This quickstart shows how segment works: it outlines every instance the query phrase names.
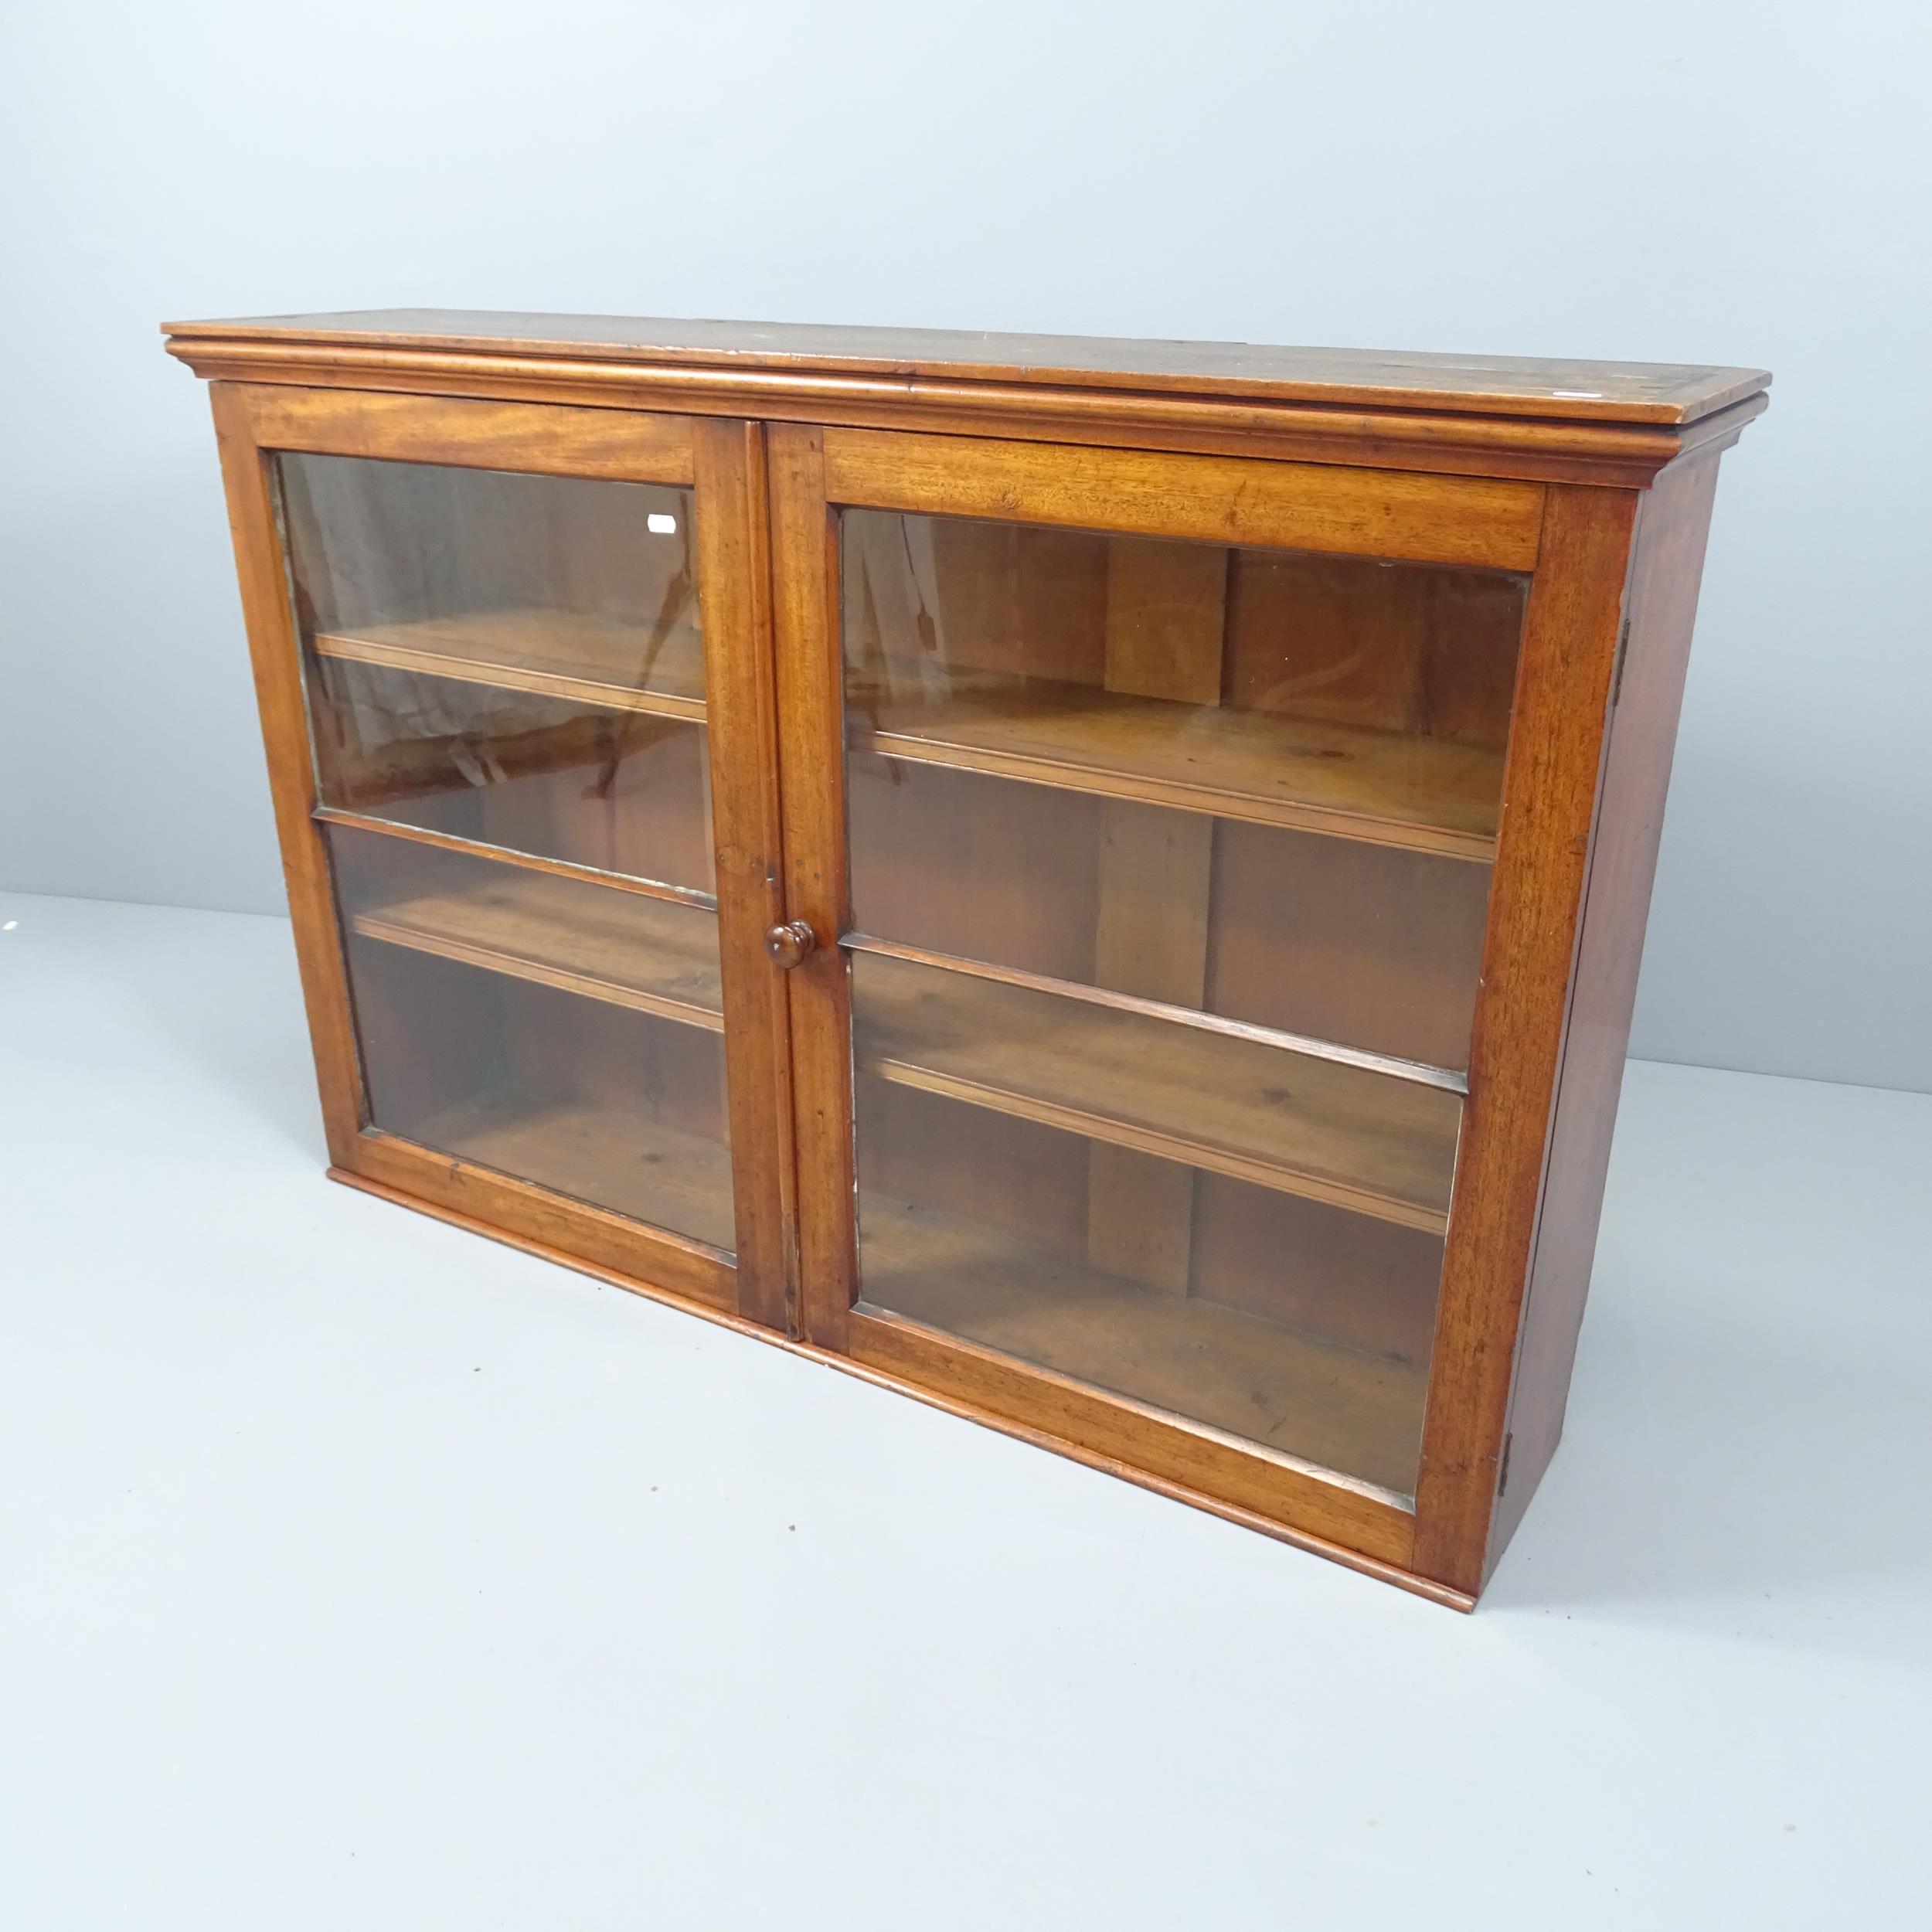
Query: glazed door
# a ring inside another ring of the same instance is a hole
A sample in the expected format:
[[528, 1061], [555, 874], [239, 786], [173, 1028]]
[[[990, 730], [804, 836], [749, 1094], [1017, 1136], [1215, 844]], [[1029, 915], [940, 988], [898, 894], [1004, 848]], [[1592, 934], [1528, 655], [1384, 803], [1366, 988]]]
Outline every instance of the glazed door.
[[222, 385], [215, 396], [335, 1165], [543, 1246], [784, 1325], [783, 993], [762, 944], [777, 909], [769, 642], [762, 629], [762, 432], [755, 427], [620, 411]]
[[1395, 1563], [1408, 1558], [1515, 681], [1543, 493], [1537, 485], [849, 430], [773, 429], [772, 465], [798, 1107], [803, 1325], [808, 1337], [959, 1403]]

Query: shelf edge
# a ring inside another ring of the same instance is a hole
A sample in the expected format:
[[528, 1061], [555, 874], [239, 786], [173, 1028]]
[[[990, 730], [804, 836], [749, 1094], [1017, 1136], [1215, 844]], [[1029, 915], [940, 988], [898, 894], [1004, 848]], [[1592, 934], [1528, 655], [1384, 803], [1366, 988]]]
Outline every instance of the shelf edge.
[[381, 919], [379, 911], [353, 914], [349, 923], [355, 932], [372, 940], [448, 960], [594, 1000], [714, 1032], [723, 1031], [722, 1012], [556, 966], [522, 954], [498, 951]]
[[1168, 808], [1487, 865], [1493, 863], [1498, 840], [1495, 835], [1461, 832], [1401, 819], [1379, 818], [1335, 808], [1265, 798], [1169, 779], [1150, 779], [1106, 768], [1073, 765], [1027, 754], [959, 746], [910, 733], [862, 727], [850, 733], [849, 748], [912, 763], [982, 774], [1056, 789], [1124, 799]]
[[469, 857], [614, 889], [702, 911], [716, 912], [716, 895], [700, 890], [579, 865], [381, 818], [321, 804], [311, 815], [317, 823], [381, 837], [391, 837]]
[[869, 1056], [854, 1049], [858, 1070], [876, 1074], [889, 1083], [1056, 1128], [1348, 1210], [1441, 1237], [1446, 1234], [1448, 1212], [1394, 1199], [1346, 1182], [1326, 1181], [1281, 1164], [1094, 1114], [1071, 1106], [1018, 1094], [888, 1056]]
[[481, 660], [471, 659], [327, 632], [317, 634], [311, 641], [318, 656], [481, 685], [487, 688], [544, 696], [603, 709], [653, 715], [702, 725], [706, 719], [706, 701]]

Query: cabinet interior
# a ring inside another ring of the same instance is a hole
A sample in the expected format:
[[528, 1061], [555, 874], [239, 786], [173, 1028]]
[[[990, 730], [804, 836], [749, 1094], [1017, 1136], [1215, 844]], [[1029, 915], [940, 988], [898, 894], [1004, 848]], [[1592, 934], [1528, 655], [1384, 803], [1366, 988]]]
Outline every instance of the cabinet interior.
[[[1520, 576], [849, 509], [840, 529], [862, 1301], [1406, 1495], [1413, 1488], [1526, 583]], [[282, 498], [372, 1124], [730, 1252], [733, 1232], [703, 672], [689, 490], [343, 458], [284, 457]]]
[[[1526, 587], [1521, 577], [947, 519], [847, 510], [842, 542], [862, 1286], [866, 1302], [1404, 1494], [1413, 1488]], [[931, 1023], [908, 1028], [877, 980], [905, 950], [954, 970], [927, 992]], [[926, 1072], [907, 1079], [867, 1056], [880, 1039]], [[1389, 1064], [1384, 1073], [1326, 1056], [1335, 1047]]]

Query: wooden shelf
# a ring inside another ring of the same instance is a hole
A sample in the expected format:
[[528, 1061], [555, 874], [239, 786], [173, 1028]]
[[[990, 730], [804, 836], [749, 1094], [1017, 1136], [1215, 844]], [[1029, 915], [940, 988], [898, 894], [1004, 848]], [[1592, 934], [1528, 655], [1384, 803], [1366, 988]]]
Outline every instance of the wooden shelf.
[[1446, 1226], [1461, 1103], [1454, 1092], [1236, 1034], [859, 949], [852, 956], [853, 1026], [857, 1065], [894, 1082], [1439, 1234]]
[[735, 1247], [732, 1174], [729, 1149], [714, 1141], [669, 1127], [629, 1111], [574, 1102], [559, 1104], [507, 1087], [459, 1103], [406, 1128], [387, 1129], [429, 1148], [730, 1252]]
[[849, 674], [849, 743], [856, 750], [1250, 821], [1485, 862], [1493, 859], [1502, 788], [1502, 754], [1486, 749], [1404, 733], [1296, 719], [1266, 712], [1182, 703], [1108, 692], [1095, 687], [950, 670], [944, 696], [923, 693], [924, 667], [890, 660]]
[[[857, 1066], [893, 1082], [1436, 1233], [1445, 1228], [1460, 1114], [1458, 1096], [1440, 1088], [1311, 1056], [1245, 1032], [1232, 1033], [859, 949], [852, 956], [854, 1046]], [[717, 1032], [723, 1024], [715, 919], [701, 910], [505, 866], [488, 886], [423, 892], [353, 913], [352, 928], [362, 935]]]
[[1212, 1427], [1407, 1498], [1414, 1490], [1427, 1390], [1425, 1370], [1326, 1341], [1207, 1301], [1139, 1287], [1070, 1259], [1050, 1258], [1015, 1238], [865, 1192], [859, 1201], [862, 1303]]
[[706, 714], [702, 638], [682, 625], [669, 633], [652, 657], [651, 628], [595, 614], [547, 611], [507, 611], [394, 623], [318, 634], [312, 642], [318, 655], [529, 692], [607, 708], [702, 722]]
[[[1494, 857], [1502, 755], [1485, 749], [1403, 733], [1292, 719], [1265, 712], [1177, 703], [1080, 685], [954, 671], [944, 698], [922, 695], [920, 666], [889, 664], [854, 675], [848, 690], [852, 747], [893, 757], [1487, 862]], [[606, 617], [564, 612], [509, 611], [318, 633], [313, 646], [321, 656], [700, 723], [706, 717], [702, 638], [682, 628], [663, 641], [643, 689], [634, 682], [651, 647], [648, 628]]]
[[704, 910], [503, 865], [488, 884], [427, 891], [352, 913], [350, 923], [359, 934], [717, 1032], [723, 1026], [716, 917]]

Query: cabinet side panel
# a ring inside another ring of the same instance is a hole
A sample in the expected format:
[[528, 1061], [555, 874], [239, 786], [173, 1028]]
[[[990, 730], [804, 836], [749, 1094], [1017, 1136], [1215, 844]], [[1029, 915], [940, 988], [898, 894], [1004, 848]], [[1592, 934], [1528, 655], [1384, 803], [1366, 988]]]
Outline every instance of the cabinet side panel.
[[1511, 1443], [1507, 1487], [1498, 1500], [1488, 1562], [1492, 1566], [1521, 1519], [1559, 1440], [1594, 1255], [1661, 832], [1718, 464], [1716, 455], [1665, 474], [1643, 502], [1632, 576], [1621, 694], [1613, 717], [1542, 1210], [1521, 1336], [1509, 1427]]
[[1526, 619], [1505, 777], [1503, 808], [1471, 1050], [1468, 1097], [1460, 1134], [1417, 1501], [1416, 1570], [1471, 1594], [1484, 1576], [1512, 1384], [1514, 1350], [1533, 1247], [1578, 940], [1638, 498], [1634, 492], [1561, 485], [1550, 488]]
[[299, 655], [284, 570], [281, 542], [259, 431], [245, 392], [216, 383], [211, 397], [300, 974], [318, 1073], [326, 1141], [331, 1160], [338, 1168], [353, 1165], [363, 1111], [355, 1039], [326, 850], [315, 821], [315, 781]]

